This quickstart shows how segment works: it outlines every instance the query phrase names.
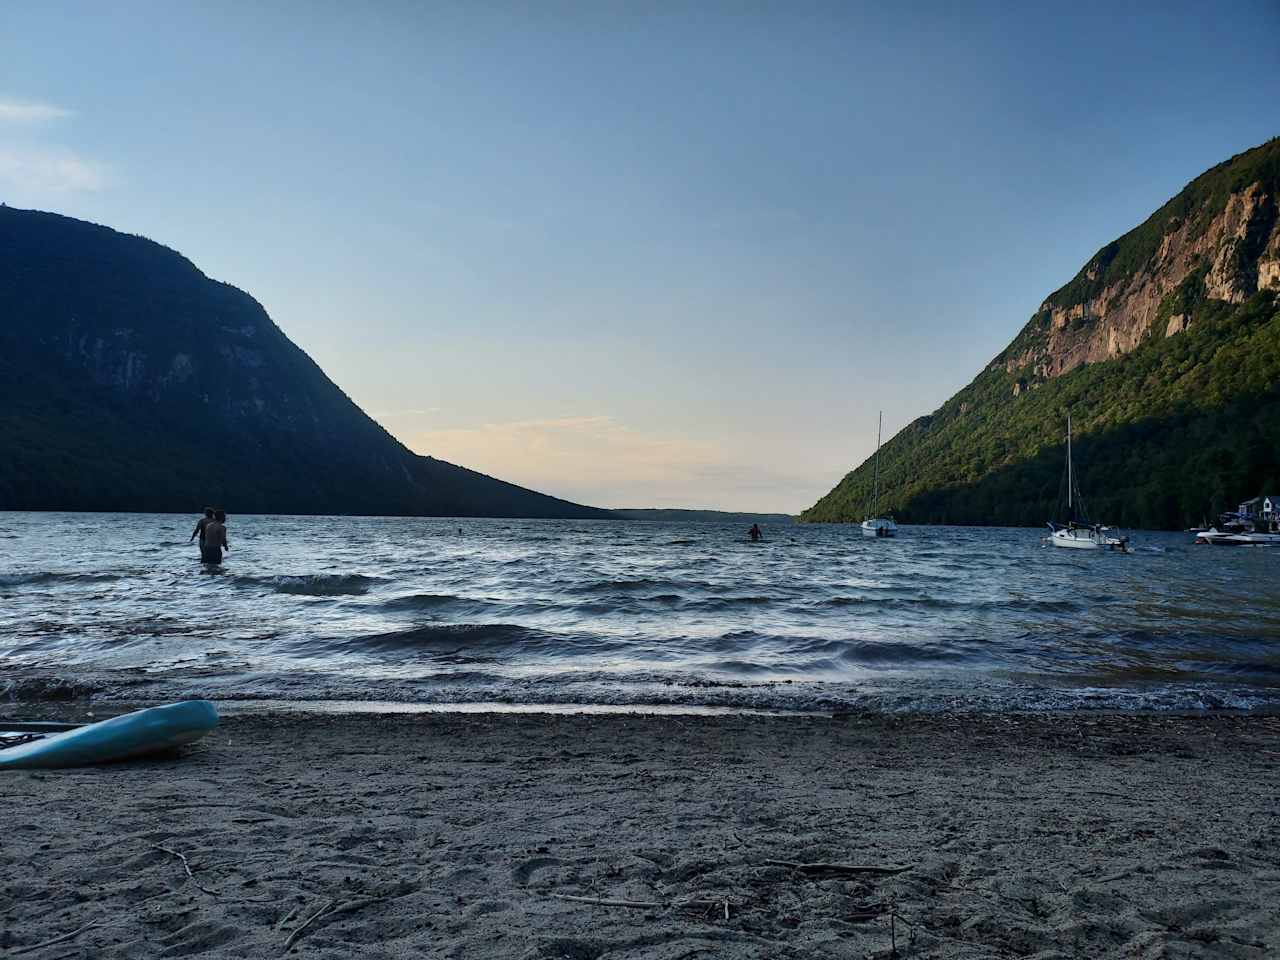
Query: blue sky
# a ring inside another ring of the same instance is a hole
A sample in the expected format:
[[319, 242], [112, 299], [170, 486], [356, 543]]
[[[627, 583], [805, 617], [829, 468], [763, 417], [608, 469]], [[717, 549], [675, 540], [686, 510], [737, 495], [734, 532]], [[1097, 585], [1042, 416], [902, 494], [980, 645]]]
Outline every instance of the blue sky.
[[1280, 132], [1280, 8], [1274, 1], [1213, 8], [1200, 4], [949, 5], [699, 3], [469, 4], [8, 4], [0, 9], [0, 201], [69, 214], [148, 236], [183, 252], [208, 274], [248, 290], [345, 391], [412, 448], [567, 497], [605, 506], [683, 506], [799, 511], [872, 451], [878, 408], [890, 433], [939, 405], [1006, 344], [1049, 292], [1068, 280], [1096, 249], [1138, 223], [1203, 169]]

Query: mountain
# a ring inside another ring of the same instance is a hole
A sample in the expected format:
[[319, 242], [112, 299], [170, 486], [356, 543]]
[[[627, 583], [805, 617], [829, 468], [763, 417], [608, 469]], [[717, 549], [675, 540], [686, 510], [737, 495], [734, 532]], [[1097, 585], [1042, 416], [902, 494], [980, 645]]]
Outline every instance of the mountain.
[[[1093, 518], [1130, 527], [1183, 528], [1264, 491], [1280, 492], [1280, 170], [1279, 137], [1207, 170], [1142, 224], [1097, 252], [1072, 280], [1047, 298], [1012, 342], [975, 379], [932, 414], [915, 420], [884, 445], [880, 455], [882, 505], [908, 523], [1040, 524], [1053, 517], [1062, 486], [1066, 411], [1073, 414], [1077, 476]], [[800, 517], [807, 522], [844, 522], [862, 519], [870, 496], [873, 470], [869, 459]]]
[[439, 460], [413, 454], [358, 408], [244, 291], [208, 278], [180, 254], [149, 240], [55, 214], [0, 207], [0, 509], [188, 511], [216, 502], [234, 513], [274, 513], [604, 518], [609, 513], [547, 496]]

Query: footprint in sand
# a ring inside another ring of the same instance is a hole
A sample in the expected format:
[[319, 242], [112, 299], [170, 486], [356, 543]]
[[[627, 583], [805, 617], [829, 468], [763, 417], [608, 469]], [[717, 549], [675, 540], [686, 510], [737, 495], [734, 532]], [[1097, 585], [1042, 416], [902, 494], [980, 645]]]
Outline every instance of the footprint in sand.
[[512, 872], [513, 882], [520, 886], [526, 886], [537, 872], [552, 867], [569, 866], [568, 862], [558, 858], [548, 857], [535, 857], [516, 866]]

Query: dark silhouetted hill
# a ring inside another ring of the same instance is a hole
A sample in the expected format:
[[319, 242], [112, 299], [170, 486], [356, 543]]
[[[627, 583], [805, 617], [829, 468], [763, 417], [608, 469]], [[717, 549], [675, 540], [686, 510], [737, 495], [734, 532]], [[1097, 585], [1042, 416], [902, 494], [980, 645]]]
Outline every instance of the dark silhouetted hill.
[[275, 325], [254, 298], [229, 285], [209, 279], [181, 255], [152, 241], [50, 213], [0, 207], [0, 509], [188, 511], [214, 501], [237, 513], [268, 513], [605, 518], [609, 513], [554, 498], [409, 451], [362, 411]]

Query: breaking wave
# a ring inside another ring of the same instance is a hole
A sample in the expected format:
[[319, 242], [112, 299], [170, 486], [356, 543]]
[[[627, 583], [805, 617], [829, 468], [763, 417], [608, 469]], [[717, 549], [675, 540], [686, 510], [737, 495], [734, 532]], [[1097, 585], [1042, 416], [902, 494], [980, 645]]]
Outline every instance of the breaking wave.
[[330, 596], [363, 595], [385, 581], [381, 578], [357, 574], [309, 574], [305, 575], [279, 575], [263, 577], [245, 576], [236, 576], [235, 581], [239, 586], [252, 587], [265, 587], [277, 593], [312, 596]]
[[105, 583], [123, 579], [126, 574], [103, 572], [80, 572], [34, 571], [15, 573], [0, 573], [0, 588], [47, 584]]

